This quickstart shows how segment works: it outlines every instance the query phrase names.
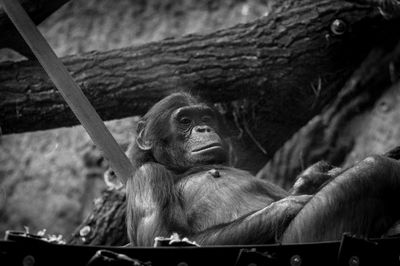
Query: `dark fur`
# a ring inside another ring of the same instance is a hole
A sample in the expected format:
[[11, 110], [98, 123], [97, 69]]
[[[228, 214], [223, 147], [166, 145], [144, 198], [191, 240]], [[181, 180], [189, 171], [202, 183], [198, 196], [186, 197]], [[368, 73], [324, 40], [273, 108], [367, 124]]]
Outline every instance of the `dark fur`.
[[[135, 168], [135, 173], [127, 183], [127, 221], [129, 237], [133, 245], [152, 245], [155, 237], [160, 236], [168, 237], [174, 232], [202, 244], [251, 244], [274, 243], [282, 238], [287, 242], [336, 239], [345, 228], [353, 229], [360, 224], [366, 227], [359, 232], [371, 234], [379, 233], [397, 218], [393, 211], [388, 212], [390, 217], [384, 220], [384, 225], [371, 226], [371, 222], [379, 220], [378, 214], [386, 215], [378, 210], [389, 202], [384, 199], [379, 204], [371, 205], [371, 198], [381, 195], [383, 190], [368, 194], [368, 189], [374, 188], [374, 176], [363, 180], [354, 174], [341, 175], [333, 181], [331, 181], [340, 171], [322, 163], [312, 166], [301, 175], [291, 194], [268, 182], [257, 179], [246, 172], [229, 166], [229, 159], [219, 155], [206, 160], [194, 161], [187, 154], [190, 144], [204, 138], [196, 136], [193, 130], [179, 129], [171, 117], [177, 109], [183, 107], [190, 110], [203, 110], [204, 104], [196, 98], [186, 93], [176, 93], [157, 103], [141, 120], [138, 127], [138, 139], [132, 143], [128, 153]], [[221, 138], [221, 144], [227, 151], [226, 128], [221, 117], [215, 112], [214, 122], [205, 123], [204, 127], [213, 125], [213, 129]], [[395, 190], [400, 187], [398, 178], [387, 178], [380, 181]], [[397, 164], [392, 161], [385, 173], [392, 176], [388, 169], [395, 169], [399, 172]], [[365, 171], [379, 174], [368, 169], [378, 167], [366, 165]], [[212, 175], [211, 169], [216, 169], [220, 175]], [[313, 194], [320, 190], [316, 196], [306, 195], [298, 195], [304, 193]], [[370, 215], [365, 218], [362, 214], [362, 210]], [[391, 201], [400, 197], [392, 195]], [[357, 204], [351, 204], [351, 200], [357, 200]], [[322, 225], [329, 220], [329, 226]], [[321, 200], [327, 197], [328, 202]], [[315, 228], [308, 225], [315, 224]]]

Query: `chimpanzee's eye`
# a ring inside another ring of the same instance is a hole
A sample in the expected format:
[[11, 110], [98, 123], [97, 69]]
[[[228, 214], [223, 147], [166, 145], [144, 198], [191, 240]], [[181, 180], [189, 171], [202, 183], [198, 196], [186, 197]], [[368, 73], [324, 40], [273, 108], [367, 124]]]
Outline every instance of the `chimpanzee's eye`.
[[188, 125], [192, 122], [191, 121], [188, 117], [182, 117], [179, 119], [179, 123], [183, 124], [184, 125]]

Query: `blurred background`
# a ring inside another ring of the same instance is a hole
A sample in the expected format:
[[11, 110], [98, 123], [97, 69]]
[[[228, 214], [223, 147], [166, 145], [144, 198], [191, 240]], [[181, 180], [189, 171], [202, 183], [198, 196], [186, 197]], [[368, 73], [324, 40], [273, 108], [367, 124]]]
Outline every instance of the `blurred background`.
[[[33, 233], [46, 228], [47, 233], [69, 235], [91, 211], [93, 202], [106, 187], [103, 178], [103, 172], [109, 167], [82, 127], [78, 127], [0, 136], [0, 229], [1, 235], [6, 230], [24, 230], [25, 226]], [[96, 50], [102, 51], [126, 47], [192, 33], [205, 33], [253, 20], [269, 13], [274, 2], [266, 0], [152, 0], [75, 0], [68, 3], [40, 24], [39, 28], [59, 57]], [[133, 136], [137, 119], [133, 117], [115, 121], [106, 122], [107, 126], [120, 144], [124, 147]], [[8, 49], [0, 49], [0, 62], [26, 60], [24, 57]]]

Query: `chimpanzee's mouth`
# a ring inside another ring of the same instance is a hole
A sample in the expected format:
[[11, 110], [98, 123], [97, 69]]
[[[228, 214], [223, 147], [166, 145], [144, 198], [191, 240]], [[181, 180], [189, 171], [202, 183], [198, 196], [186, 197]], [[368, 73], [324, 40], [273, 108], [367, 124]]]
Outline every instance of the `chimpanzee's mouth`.
[[212, 143], [195, 149], [191, 151], [193, 152], [192, 153], [202, 152], [214, 150], [212, 149], [222, 149], [222, 147], [220, 143]]

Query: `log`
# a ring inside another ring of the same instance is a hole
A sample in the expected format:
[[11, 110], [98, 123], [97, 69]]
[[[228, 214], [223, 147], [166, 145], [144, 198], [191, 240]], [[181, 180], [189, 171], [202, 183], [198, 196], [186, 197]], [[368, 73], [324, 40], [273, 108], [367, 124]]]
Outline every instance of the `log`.
[[[262, 132], [261, 145], [265, 145], [265, 139], [279, 139], [281, 135], [290, 135], [318, 111], [338, 90], [351, 72], [370, 49], [371, 40], [381, 40], [380, 32], [384, 29], [390, 34], [398, 31], [384, 20], [379, 13], [370, 8], [340, 1], [303, 1], [300, 6], [290, 2], [287, 9], [252, 22], [206, 35], [190, 35], [175, 39], [170, 39], [141, 46], [105, 52], [94, 52], [62, 58], [64, 62], [104, 120], [143, 114], [155, 101], [177, 89], [188, 89], [215, 102], [225, 102], [245, 98], [253, 102], [251, 107], [256, 115], [253, 123], [258, 132]], [[32, 60], [18, 63], [8, 63], [0, 65], [0, 93], [1, 127], [4, 134], [75, 125], [77, 121], [38, 64]], [[331, 34], [330, 25], [337, 18], [345, 19], [350, 31], [339, 36]]]

